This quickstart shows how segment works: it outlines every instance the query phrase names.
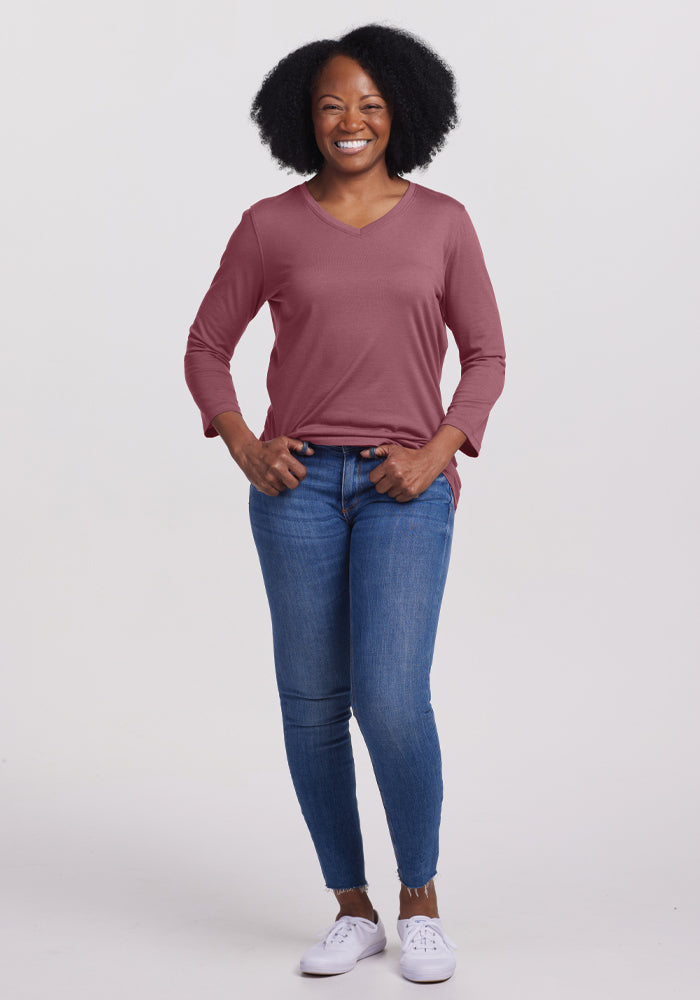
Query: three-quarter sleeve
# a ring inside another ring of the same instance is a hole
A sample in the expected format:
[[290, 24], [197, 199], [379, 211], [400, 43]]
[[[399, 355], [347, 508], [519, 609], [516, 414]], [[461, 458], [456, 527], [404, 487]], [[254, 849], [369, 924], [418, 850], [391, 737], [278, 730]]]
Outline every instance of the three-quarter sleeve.
[[471, 457], [478, 456], [490, 411], [503, 390], [505, 378], [505, 347], [499, 311], [479, 240], [468, 212], [463, 208], [446, 266], [443, 311], [445, 322], [453, 334], [459, 350], [461, 377], [441, 425], [456, 426], [467, 437], [458, 450]]
[[220, 261], [219, 267], [190, 327], [184, 359], [185, 381], [201, 413], [205, 437], [215, 437], [218, 433], [211, 423], [214, 416], [227, 411], [241, 412], [230, 371], [230, 363], [236, 346], [247, 326], [265, 302], [265, 279], [263, 258], [250, 210], [246, 209], [228, 242]]

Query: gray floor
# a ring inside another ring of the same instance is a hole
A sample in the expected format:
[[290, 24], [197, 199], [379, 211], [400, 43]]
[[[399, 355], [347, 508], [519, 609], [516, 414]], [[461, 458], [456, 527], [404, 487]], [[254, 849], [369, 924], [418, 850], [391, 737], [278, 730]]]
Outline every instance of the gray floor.
[[[225, 776], [166, 775], [92, 775], [77, 788], [55, 774], [50, 790], [44, 774], [13, 788], [5, 767], [5, 799], [11, 820], [3, 826], [2, 955], [3, 995], [12, 1000], [147, 997], [151, 1000], [205, 997], [209, 1000], [239, 996], [338, 996], [393, 997], [430, 987], [405, 982], [398, 971], [399, 948], [395, 925], [397, 885], [381, 815], [361, 759], [360, 766], [369, 869], [383, 873], [370, 882], [372, 897], [386, 924], [390, 944], [384, 953], [361, 962], [353, 972], [339, 977], [303, 977], [298, 971], [298, 957], [335, 915], [333, 899], [322, 887], [304, 829], [283, 784], [275, 802], [263, 794], [255, 801], [252, 784], [225, 785]], [[564, 849], [539, 853], [518, 848], [526, 838], [474, 822], [471, 841], [453, 836], [458, 808], [453, 804], [445, 818], [438, 891], [445, 927], [458, 944], [458, 968], [451, 981], [431, 987], [443, 996], [537, 1000], [697, 998], [700, 980], [697, 949], [699, 929], [696, 887], [667, 855], [641, 872], [633, 849], [608, 843], [617, 857], [599, 855], [595, 844], [574, 858]], [[261, 793], [286, 775], [256, 776]], [[244, 824], [242, 810], [256, 803], [251, 824]]]

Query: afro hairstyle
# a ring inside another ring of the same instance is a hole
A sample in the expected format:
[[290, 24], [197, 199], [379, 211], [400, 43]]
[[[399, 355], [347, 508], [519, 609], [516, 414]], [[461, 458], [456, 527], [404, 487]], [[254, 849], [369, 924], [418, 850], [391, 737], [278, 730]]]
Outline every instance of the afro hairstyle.
[[425, 169], [445, 143], [447, 133], [459, 123], [456, 101], [456, 80], [450, 68], [425, 42], [407, 30], [372, 22], [354, 29], [336, 40], [328, 39], [310, 42], [286, 55], [267, 73], [251, 105], [250, 117], [257, 127], [261, 139], [279, 165], [289, 173], [309, 174], [318, 172], [324, 164], [324, 158], [315, 140], [311, 109], [311, 93], [323, 67], [334, 56], [341, 54], [354, 59], [378, 86], [393, 114], [385, 158], [389, 176], [396, 177], [420, 167]]

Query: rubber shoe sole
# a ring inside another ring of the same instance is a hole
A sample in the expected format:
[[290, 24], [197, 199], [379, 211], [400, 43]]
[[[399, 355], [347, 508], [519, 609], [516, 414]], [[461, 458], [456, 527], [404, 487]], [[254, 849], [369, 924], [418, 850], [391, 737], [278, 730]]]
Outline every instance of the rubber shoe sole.
[[456, 959], [451, 955], [451, 962], [447, 957], [436, 960], [421, 959], [419, 968], [416, 963], [402, 957], [400, 961], [400, 967], [403, 977], [411, 981], [430, 983], [444, 981], [452, 977], [456, 967]]

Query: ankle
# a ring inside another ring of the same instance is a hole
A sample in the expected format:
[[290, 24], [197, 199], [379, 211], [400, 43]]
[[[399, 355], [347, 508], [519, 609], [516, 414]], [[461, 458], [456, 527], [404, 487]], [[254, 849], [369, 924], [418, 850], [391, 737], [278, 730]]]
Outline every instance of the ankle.
[[439, 919], [439, 913], [436, 906], [428, 906], [424, 905], [422, 906], [404, 907], [400, 907], [398, 919], [410, 919], [411, 917], [420, 915], [432, 918]]
[[368, 908], [356, 905], [342, 906], [338, 914], [335, 919], [337, 920], [344, 916], [360, 917], [371, 921], [377, 924], [378, 918], [376, 911], [370, 903]]
[[368, 895], [366, 888], [358, 888], [349, 890], [336, 891], [335, 895], [340, 908], [336, 921], [344, 916], [359, 917], [375, 921], [375, 911], [372, 903]]
[[421, 915], [433, 918], [439, 918], [437, 899], [434, 882], [432, 878], [427, 884], [419, 889], [413, 888], [409, 889], [401, 882], [399, 897], [399, 919], [408, 919], [414, 916]]

